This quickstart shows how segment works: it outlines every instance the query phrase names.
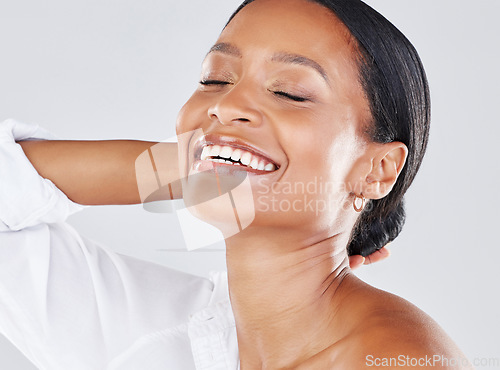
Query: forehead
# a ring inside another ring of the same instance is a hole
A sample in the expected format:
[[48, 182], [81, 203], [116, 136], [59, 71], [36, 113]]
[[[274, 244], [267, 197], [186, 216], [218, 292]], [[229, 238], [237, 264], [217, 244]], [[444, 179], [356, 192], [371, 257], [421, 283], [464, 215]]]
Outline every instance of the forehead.
[[238, 49], [237, 57], [243, 64], [257, 68], [265, 67], [266, 63], [273, 60], [273, 56], [284, 54], [302, 56], [318, 64], [326, 74], [326, 79], [331, 82], [330, 87], [331, 99], [327, 100], [327, 104], [350, 111], [350, 116], [356, 117], [358, 122], [369, 122], [371, 114], [364, 90], [360, 81], [359, 66], [357, 60], [357, 43], [347, 28], [336, 16], [331, 10], [311, 1], [303, 0], [255, 0], [240, 11], [227, 26], [218, 39], [217, 44], [228, 44]]
[[325, 62], [336, 56], [351, 57], [356, 46], [348, 29], [335, 15], [332, 11], [314, 2], [305, 0], [255, 0], [240, 11], [221, 34], [219, 41], [231, 41], [238, 46], [252, 47], [276, 51], [276, 50], [293, 52], [303, 54]]

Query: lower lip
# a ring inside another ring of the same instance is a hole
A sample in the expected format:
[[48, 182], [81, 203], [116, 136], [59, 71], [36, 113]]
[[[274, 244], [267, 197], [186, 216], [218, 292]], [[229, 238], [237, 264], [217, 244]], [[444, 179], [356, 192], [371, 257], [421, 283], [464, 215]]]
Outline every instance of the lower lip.
[[264, 175], [276, 172], [274, 171], [257, 170], [250, 167], [239, 165], [233, 165], [224, 163], [220, 163], [206, 160], [196, 160], [193, 164], [192, 169], [197, 172], [212, 171], [216, 169], [219, 172], [226, 174], [230, 174], [235, 172], [239, 172], [243, 171], [249, 173], [249, 175]]

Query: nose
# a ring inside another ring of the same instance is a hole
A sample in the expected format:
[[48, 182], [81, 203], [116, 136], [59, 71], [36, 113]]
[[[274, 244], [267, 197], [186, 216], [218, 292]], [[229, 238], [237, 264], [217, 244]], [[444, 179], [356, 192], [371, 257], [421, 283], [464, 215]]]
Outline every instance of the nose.
[[218, 97], [214, 103], [209, 107], [208, 112], [210, 119], [219, 121], [222, 125], [229, 126], [241, 124], [246, 124], [247, 126], [256, 127], [260, 126], [262, 122], [262, 113], [257, 107], [257, 99], [256, 94], [252, 92], [250, 86], [244, 86], [241, 82], [232, 86], [228, 92]]

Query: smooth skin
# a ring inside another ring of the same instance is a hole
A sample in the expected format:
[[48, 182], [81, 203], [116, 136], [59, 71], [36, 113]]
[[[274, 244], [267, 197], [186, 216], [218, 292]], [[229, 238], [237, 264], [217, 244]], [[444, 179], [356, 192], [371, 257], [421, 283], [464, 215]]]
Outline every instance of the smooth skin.
[[[352, 203], [355, 194], [362, 194], [369, 199], [381, 199], [391, 191], [406, 160], [407, 150], [403, 143], [376, 144], [364, 136], [364, 129], [371, 119], [368, 105], [359, 81], [354, 55], [355, 47], [345, 27], [326, 9], [304, 0], [257, 0], [241, 11], [222, 33], [217, 43], [231, 46], [214, 48], [203, 63], [202, 80], [220, 83], [202, 83], [180, 113], [177, 126], [178, 135], [202, 128], [203, 132], [243, 139], [261, 148], [280, 164], [280, 169], [266, 175], [250, 176], [254, 193], [267, 195], [261, 179], [276, 186], [278, 201], [292, 201], [303, 195], [280, 192], [287, 184], [310, 181], [320, 174], [323, 180], [337, 185], [335, 194], [315, 194], [316, 198], [332, 206], [318, 216], [309, 212], [266, 212], [256, 206], [255, 221], [243, 231], [226, 239], [229, 289], [237, 330], [241, 369], [361, 369], [367, 367], [367, 355], [374, 359], [404, 356], [417, 359], [437, 355], [456, 359], [465, 357], [443, 330], [425, 313], [401, 298], [369, 286], [354, 275], [351, 268], [388, 257], [387, 248], [375, 253], [365, 260], [360, 256], [347, 257], [346, 248], [351, 231], [359, 214], [351, 207], [340, 206]], [[42, 176], [49, 178], [73, 200], [83, 204], [128, 204], [140, 202], [133, 164], [138, 155], [156, 143], [118, 142], [66, 143], [21, 143], [28, 157]], [[283, 55], [299, 55], [315, 62], [322, 70], [293, 62]], [[173, 163], [168, 175], [174, 180], [180, 176]], [[209, 222], [216, 209], [201, 216]], [[194, 161], [190, 151], [187, 161]], [[469, 368], [439, 366], [438, 368]]]
[[[145, 181], [150, 181], [150, 185], [145, 187], [154, 187], [155, 179], [150, 176], [142, 176], [137, 173], [135, 164], [137, 157], [153, 146], [161, 145], [165, 154], [162, 158], [165, 163], [160, 167], [168, 171], [162, 173], [161, 177], [174, 182], [180, 178], [178, 166], [178, 144], [124, 140], [96, 141], [68, 141], [62, 140], [48, 141], [27, 141], [19, 142], [27, 157], [40, 175], [45, 178], [49, 179], [73, 201], [83, 205], [124, 205], [139, 204], [143, 202], [138, 189], [138, 176]], [[383, 260], [390, 256], [389, 248], [385, 247], [365, 258], [359, 255], [350, 256], [349, 261], [351, 269]], [[174, 188], [174, 199], [182, 199], [182, 188]]]
[[[391, 191], [405, 163], [408, 150], [404, 144], [396, 142], [385, 144], [373, 143], [363, 134], [370, 119], [369, 106], [359, 82], [354, 45], [345, 27], [325, 8], [304, 0], [257, 0], [243, 9], [222, 33], [203, 64], [200, 85], [180, 113], [177, 127], [178, 135], [201, 129], [207, 134], [233, 137], [254, 144], [281, 166], [276, 172], [250, 177], [254, 194], [274, 196], [274, 200], [294, 202], [304, 195], [279, 192], [289, 184], [312, 181], [320, 174], [323, 180], [338, 185], [336, 194], [308, 194], [332, 206], [317, 216], [311, 211], [264, 211], [257, 206], [255, 219], [247, 229], [226, 239], [229, 288], [237, 329], [241, 369], [358, 369], [367, 367], [367, 355], [376, 358], [407, 356], [414, 358], [437, 355], [449, 358], [466, 358], [455, 344], [429, 316], [403, 299], [370, 286], [353, 275], [349, 266], [346, 248], [350, 234], [358, 216], [352, 207], [341, 207], [352, 202], [355, 194], [362, 194], [369, 199], [381, 199]], [[208, 222], [222, 219], [219, 206], [200, 209], [197, 215]], [[194, 154], [190, 153], [186, 161], [194, 163]], [[270, 194], [269, 184], [273, 185], [274, 193]]]

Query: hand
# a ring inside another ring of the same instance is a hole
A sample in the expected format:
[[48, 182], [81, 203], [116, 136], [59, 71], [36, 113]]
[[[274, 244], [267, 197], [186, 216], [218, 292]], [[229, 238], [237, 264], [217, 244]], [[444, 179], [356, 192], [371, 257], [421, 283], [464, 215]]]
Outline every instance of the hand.
[[377, 251], [366, 257], [362, 257], [361, 255], [354, 255], [349, 257], [349, 261], [351, 269], [353, 270], [363, 265], [368, 265], [385, 259], [390, 256], [390, 251], [386, 245], [384, 247]]

